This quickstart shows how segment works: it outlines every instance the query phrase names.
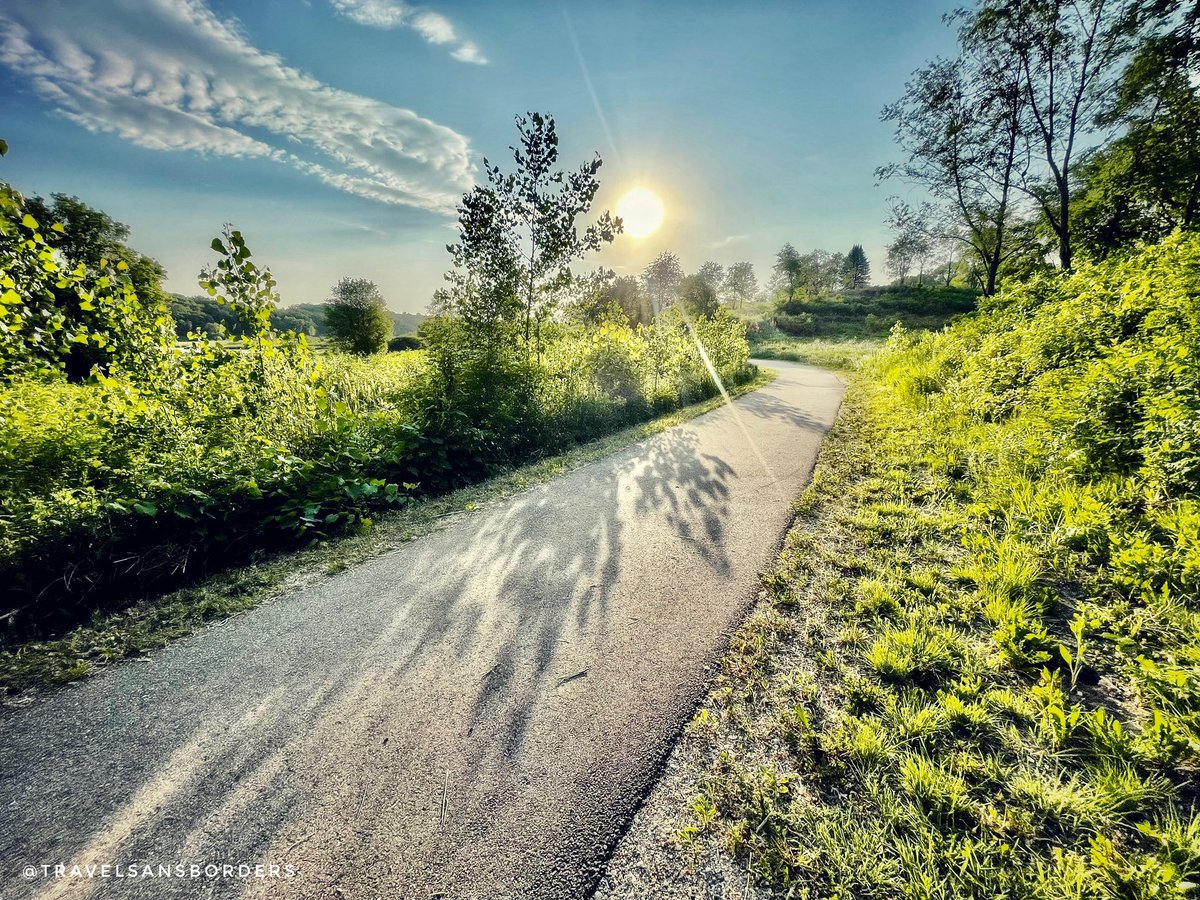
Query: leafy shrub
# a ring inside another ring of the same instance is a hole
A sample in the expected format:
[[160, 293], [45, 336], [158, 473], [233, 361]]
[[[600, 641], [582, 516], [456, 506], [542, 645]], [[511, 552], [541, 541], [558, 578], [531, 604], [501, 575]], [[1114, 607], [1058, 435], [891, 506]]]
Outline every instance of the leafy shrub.
[[76, 385], [53, 373], [24, 375], [0, 384], [0, 599], [14, 635], [59, 631], [99, 604], [117, 604], [150, 590], [244, 561], [253, 554], [368, 526], [374, 511], [407, 502], [412, 496], [446, 491], [527, 459], [591, 439], [718, 391], [702, 359], [706, 354], [719, 378], [731, 384], [749, 375], [744, 327], [726, 316], [692, 323], [667, 316], [636, 331], [615, 326], [548, 328], [541, 366], [511, 357], [508, 370], [458, 368], [455, 392], [449, 395], [427, 351], [409, 351], [369, 357], [311, 351], [302, 335], [279, 334], [270, 327], [274, 298], [269, 272], [257, 270], [241, 236], [231, 230], [219, 242], [227, 268], [214, 267], [206, 282], [242, 322], [237, 340], [212, 341], [204, 335], [171, 350], [154, 370], [113, 372]]
[[86, 378], [94, 366], [110, 372], [119, 369], [142, 373], [161, 364], [170, 341], [170, 318], [164, 306], [137, 297], [125, 261], [100, 260], [100, 270], [91, 273], [81, 264], [72, 269], [54, 247], [64, 228], [60, 223], [41, 223], [25, 210], [24, 199], [0, 182], [0, 379], [29, 375], [62, 374], [77, 382]]
[[775, 316], [774, 323], [779, 330], [794, 336], [814, 336], [817, 332], [817, 324], [813, 315], [806, 312], [799, 312], [793, 314], [781, 313]]
[[422, 343], [419, 337], [412, 335], [404, 335], [395, 337], [388, 341], [388, 352], [400, 352], [408, 350], [417, 350], [422, 348]]

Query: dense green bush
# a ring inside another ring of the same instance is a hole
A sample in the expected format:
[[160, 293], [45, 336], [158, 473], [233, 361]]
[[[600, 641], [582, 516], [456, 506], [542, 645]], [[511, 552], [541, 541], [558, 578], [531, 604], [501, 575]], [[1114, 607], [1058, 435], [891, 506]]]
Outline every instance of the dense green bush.
[[1200, 697], [1184, 686], [1200, 682], [1200, 237], [1177, 235], [1129, 257], [1082, 267], [1069, 277], [1044, 276], [1002, 291], [982, 312], [942, 334], [915, 337], [897, 332], [879, 363], [882, 373], [938, 428], [929, 432], [928, 458], [959, 475], [974, 501], [973, 511], [993, 531], [992, 541], [1025, 545], [1063, 577], [1083, 584], [1086, 598], [1077, 606], [1097, 644], [1094, 652], [1112, 658], [1154, 721], [1163, 716], [1185, 739], [1179, 750], [1192, 759], [1200, 748]]
[[151, 370], [162, 362], [170, 341], [170, 317], [161, 302], [144, 300], [135, 293], [127, 261], [98, 260], [94, 271], [81, 264], [72, 267], [55, 247], [64, 232], [61, 223], [41, 223], [25, 210], [24, 199], [0, 182], [0, 379], [21, 375], [63, 374], [76, 382], [85, 379], [94, 365], [107, 371], [123, 368], [135, 371]]
[[392, 338], [388, 343], [388, 348], [389, 352], [399, 352], [407, 350], [414, 350], [422, 348], [422, 343], [419, 337], [412, 335], [402, 335]]
[[339, 280], [333, 289], [324, 311], [325, 324], [338, 347], [344, 351], [361, 355], [367, 355], [383, 351], [393, 336], [393, 324], [384, 300], [376, 285], [367, 279], [346, 277]]
[[[447, 401], [425, 351], [400, 352], [369, 358], [310, 351], [301, 337], [270, 333], [261, 359], [254, 336], [244, 336], [240, 347], [201, 339], [174, 352], [171, 364], [148, 381], [125, 373], [79, 385], [46, 375], [14, 378], [0, 386], [0, 594], [18, 632], [57, 630], [101, 602], [122, 602], [141, 592], [243, 561], [252, 553], [369, 525], [372, 509], [402, 503], [415, 494], [441, 492], [529, 458], [561, 449], [716, 392], [683, 319], [667, 317], [643, 329], [551, 327], [542, 361], [525, 373], [529, 390], [519, 404], [477, 415]], [[694, 326], [722, 379], [733, 382], [747, 374], [743, 326], [721, 316]], [[476, 393], [475, 402], [486, 404], [490, 395]]]

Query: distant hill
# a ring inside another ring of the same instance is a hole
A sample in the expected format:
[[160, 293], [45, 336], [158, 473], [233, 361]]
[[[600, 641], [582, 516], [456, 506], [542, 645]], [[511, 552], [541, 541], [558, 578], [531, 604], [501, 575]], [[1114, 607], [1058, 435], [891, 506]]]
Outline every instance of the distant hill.
[[775, 309], [769, 316], [776, 328], [797, 336], [848, 338], [884, 337], [896, 321], [911, 329], [941, 329], [951, 318], [975, 310], [979, 294], [973, 289], [938, 286], [890, 285], [864, 288], [837, 295], [794, 300]]
[[[176, 322], [177, 337], [185, 338], [189, 331], [205, 331], [215, 335], [217, 323], [223, 323], [231, 334], [239, 334], [241, 330], [236, 318], [230, 310], [206, 295], [194, 296], [171, 295], [170, 310]], [[307, 303], [277, 308], [271, 318], [276, 328], [282, 331], [290, 330], [316, 337], [323, 337], [328, 335], [324, 320], [324, 303]], [[415, 333], [427, 317], [421, 314], [403, 313], [387, 310], [394, 320], [394, 332], [397, 336]]]

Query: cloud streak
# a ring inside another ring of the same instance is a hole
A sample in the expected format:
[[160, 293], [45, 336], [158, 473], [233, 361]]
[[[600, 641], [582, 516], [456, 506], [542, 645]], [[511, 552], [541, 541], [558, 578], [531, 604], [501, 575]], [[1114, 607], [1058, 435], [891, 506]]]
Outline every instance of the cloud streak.
[[407, 110], [330, 87], [251, 45], [236, 24], [218, 19], [200, 0], [128, 0], [120, 4], [99, 4], [91, 0], [65, 0], [53, 3], [8, 4], [0, 10], [0, 62], [28, 80], [34, 91], [72, 121], [93, 132], [111, 133], [145, 148], [275, 160], [317, 178], [336, 189], [381, 202], [448, 212], [474, 181], [468, 142], [461, 134]]
[[387, 29], [407, 27], [417, 32], [426, 42], [436, 45], [455, 45], [450, 56], [462, 62], [480, 65], [486, 64], [487, 60], [475, 43], [462, 39], [449, 19], [439, 13], [410, 5], [400, 0], [330, 0], [337, 12], [360, 24], [376, 28]]

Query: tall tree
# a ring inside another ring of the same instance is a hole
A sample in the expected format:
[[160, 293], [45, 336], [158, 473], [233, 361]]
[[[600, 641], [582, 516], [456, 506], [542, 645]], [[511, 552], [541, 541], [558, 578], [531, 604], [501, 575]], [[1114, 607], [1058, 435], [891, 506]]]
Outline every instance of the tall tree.
[[870, 266], [869, 261], [862, 246], [856, 243], [847, 255], [845, 260], [846, 282], [850, 288], [861, 288], [867, 286], [870, 282]]
[[719, 292], [722, 286], [724, 278], [724, 268], [721, 264], [711, 261], [705, 261], [697, 272], [697, 276], [711, 286], [714, 290]]
[[103, 211], [92, 207], [79, 198], [60, 193], [53, 193], [49, 204], [43, 197], [35, 196], [26, 200], [26, 209], [35, 219], [46, 224], [57, 223], [62, 224], [62, 231], [49, 233], [54, 246], [72, 268], [82, 265], [88, 273], [87, 278], [94, 281], [106, 260], [113, 264], [124, 261], [128, 275], [141, 302], [151, 308], [161, 308], [169, 301], [160, 284], [167, 273], [157, 261], [134, 250], [126, 244], [131, 229]]
[[1100, 258], [1137, 240], [1155, 241], [1175, 228], [1190, 229], [1200, 228], [1200, 1], [1185, 5], [1156, 0], [1141, 8], [1141, 38], [1102, 121], [1124, 129], [1119, 138], [1089, 153], [1077, 170], [1080, 183], [1071, 209], [1085, 250]]
[[336, 342], [348, 352], [364, 355], [380, 352], [385, 348], [393, 333], [393, 321], [387, 310], [385, 301], [375, 283], [367, 279], [344, 277], [333, 286], [325, 311], [325, 322]]
[[638, 280], [630, 276], [618, 276], [607, 285], [605, 294], [607, 301], [617, 303], [632, 326], [652, 323], [654, 318], [653, 309]]
[[833, 253], [819, 248], [801, 256], [799, 286], [804, 292], [814, 295], [821, 295], [835, 293], [842, 287], [845, 258], [841, 253]]
[[794, 299], [801, 282], [804, 265], [801, 255], [789, 241], [776, 254], [773, 270], [776, 284], [785, 294], [784, 302], [790, 302]]
[[449, 296], [490, 309], [503, 319], [518, 305], [522, 314], [522, 331], [527, 351], [533, 351], [533, 328], [571, 280], [570, 263], [612, 241], [621, 230], [621, 222], [606, 212], [581, 230], [575, 220], [589, 213], [599, 186], [597, 174], [603, 162], [598, 155], [571, 172], [557, 169], [559, 150], [554, 117], [532, 112], [516, 119], [519, 141], [513, 149], [515, 172], [505, 174], [485, 158], [486, 183], [465, 194], [459, 208], [459, 242], [449, 246], [456, 272], [448, 276], [452, 286]]
[[903, 162], [879, 168], [876, 176], [901, 179], [924, 187], [941, 204], [949, 220], [940, 225], [941, 236], [964, 243], [978, 260], [984, 275], [984, 293], [993, 294], [1005, 259], [1020, 249], [1012, 239], [1011, 220], [1018, 213], [1013, 201], [1016, 187], [1027, 175], [1027, 155], [1024, 142], [1025, 97], [1017, 57], [1003, 48], [965, 42], [963, 53], [956, 61], [938, 60], [917, 71], [907, 85], [903, 98], [883, 110], [883, 120], [895, 123], [895, 139], [907, 157]]
[[1023, 101], [1022, 136], [1025, 150], [1045, 166], [1025, 171], [1021, 186], [1037, 204], [1057, 239], [1060, 266], [1068, 272], [1073, 264], [1071, 200], [1073, 167], [1080, 144], [1093, 134], [1130, 44], [1132, 23], [1139, 0], [982, 0], [977, 11], [966, 15], [960, 39], [967, 50], [999, 60], [1013, 60]]
[[680, 284], [679, 295], [679, 304], [688, 315], [695, 317], [711, 318], [720, 307], [717, 290], [711, 281], [699, 274], [695, 274], [684, 278]]
[[752, 262], [738, 262], [730, 266], [726, 273], [722, 289], [731, 302], [740, 307], [747, 302], [752, 301], [758, 290], [758, 284]]
[[655, 316], [675, 302], [684, 276], [683, 270], [677, 255], [665, 250], [645, 268], [642, 275], [643, 290], [651, 303]]

